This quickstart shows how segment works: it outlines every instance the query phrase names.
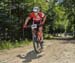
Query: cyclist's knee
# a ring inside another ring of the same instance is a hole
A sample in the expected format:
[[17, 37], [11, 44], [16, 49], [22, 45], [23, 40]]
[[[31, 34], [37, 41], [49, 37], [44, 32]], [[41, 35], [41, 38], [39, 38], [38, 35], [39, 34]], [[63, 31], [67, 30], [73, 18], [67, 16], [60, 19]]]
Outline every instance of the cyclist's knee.
[[39, 32], [37, 33], [38, 39], [42, 39], [43, 33], [41, 32]]
[[38, 30], [41, 32], [43, 31], [43, 27], [41, 25], [41, 28], [40, 26]]

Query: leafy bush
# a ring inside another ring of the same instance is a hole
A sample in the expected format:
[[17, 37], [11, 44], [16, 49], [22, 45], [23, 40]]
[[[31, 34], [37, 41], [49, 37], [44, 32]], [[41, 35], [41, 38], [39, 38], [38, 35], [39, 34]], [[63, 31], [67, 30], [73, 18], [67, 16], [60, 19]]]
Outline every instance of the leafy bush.
[[15, 42], [7, 41], [1, 41], [0, 46], [0, 50], [3, 49], [9, 49], [13, 48], [22, 47], [26, 45], [28, 45], [32, 42], [30, 41], [28, 41], [27, 39], [23, 41], [18, 41], [16, 40]]
[[9, 40], [8, 42], [6, 41], [2, 41], [0, 45], [0, 49], [8, 49], [13, 48], [12, 44]]
[[45, 34], [44, 37], [44, 39], [49, 39], [53, 38], [53, 35], [49, 34]]

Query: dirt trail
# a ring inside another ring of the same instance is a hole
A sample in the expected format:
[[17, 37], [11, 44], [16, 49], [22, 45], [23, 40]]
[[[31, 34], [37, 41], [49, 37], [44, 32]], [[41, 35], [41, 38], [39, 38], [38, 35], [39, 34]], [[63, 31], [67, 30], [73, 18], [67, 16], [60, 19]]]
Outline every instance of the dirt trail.
[[75, 40], [57, 40], [53, 39], [55, 40], [45, 40], [44, 47], [44, 51], [42, 53], [36, 54], [33, 49], [32, 45], [24, 47], [18, 48], [12, 50], [0, 52], [0, 63], [75, 63]]

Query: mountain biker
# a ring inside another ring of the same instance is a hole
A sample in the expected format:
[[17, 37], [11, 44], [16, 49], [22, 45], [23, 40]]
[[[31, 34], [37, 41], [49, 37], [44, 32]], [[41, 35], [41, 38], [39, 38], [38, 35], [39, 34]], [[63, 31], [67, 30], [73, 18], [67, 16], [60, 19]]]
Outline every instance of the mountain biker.
[[[38, 24], [44, 25], [46, 20], [46, 17], [45, 14], [42, 11], [41, 12], [39, 7], [34, 7], [31, 13], [29, 14], [29, 16], [26, 18], [24, 25], [23, 25], [23, 28], [26, 28], [28, 23], [32, 19], [33, 21], [32, 20], [33, 24], [37, 24], [38, 25]], [[40, 38], [43, 38], [43, 34], [42, 34], [43, 32], [42, 31], [43, 31], [43, 26], [40, 26], [38, 27], [38, 31], [41, 33], [41, 36], [39, 35], [39, 33], [37, 35], [38, 35], [38, 37], [40, 36]], [[33, 29], [32, 32], [33, 35], [37, 32], [36, 29]], [[43, 41], [43, 39], [42, 40]], [[38, 38], [39, 39], [39, 38]]]

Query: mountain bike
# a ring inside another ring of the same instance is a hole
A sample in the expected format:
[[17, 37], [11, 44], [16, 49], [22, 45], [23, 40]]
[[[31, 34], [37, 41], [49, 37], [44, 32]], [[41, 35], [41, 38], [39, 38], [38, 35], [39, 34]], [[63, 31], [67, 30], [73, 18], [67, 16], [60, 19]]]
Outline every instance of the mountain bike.
[[[38, 30], [35, 31], [37, 32], [33, 34], [32, 32], [32, 34], [33, 46], [36, 53], [42, 52], [43, 48], [43, 40], [41, 41], [42, 40], [38, 40], [37, 36]], [[33, 33], [33, 29], [38, 29], [38, 26], [42, 26], [43, 25], [32, 24], [31, 26], [27, 26], [27, 27], [31, 27]]]

